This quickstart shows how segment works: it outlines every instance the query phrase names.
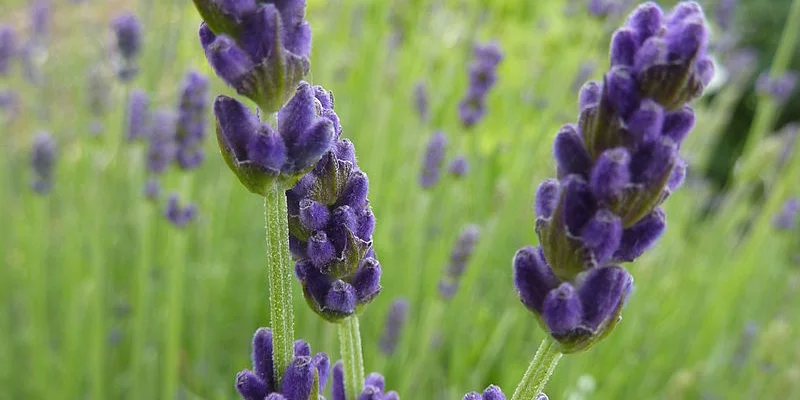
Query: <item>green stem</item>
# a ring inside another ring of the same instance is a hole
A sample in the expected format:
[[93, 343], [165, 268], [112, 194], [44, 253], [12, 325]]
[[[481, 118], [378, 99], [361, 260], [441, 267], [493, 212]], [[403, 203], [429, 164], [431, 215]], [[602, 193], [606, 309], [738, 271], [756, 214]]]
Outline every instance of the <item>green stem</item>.
[[558, 351], [555, 341], [550, 336], [546, 336], [516, 389], [511, 400], [534, 400], [543, 390], [563, 354]]
[[285, 190], [282, 186], [276, 184], [267, 191], [264, 204], [265, 210], [267, 255], [267, 264], [269, 283], [270, 317], [273, 339], [273, 358], [275, 379], [276, 383], [280, 382], [281, 376], [293, 359], [294, 323], [294, 317], [292, 305], [292, 287], [293, 271], [288, 244], [288, 217]]
[[[789, 13], [786, 24], [784, 27], [780, 41], [771, 65], [770, 76], [775, 77], [779, 76], [785, 72], [791, 60], [800, 31], [800, 0], [794, 0]], [[778, 104], [766, 95], [761, 95], [757, 106], [756, 113], [752, 122], [750, 132], [746, 138], [742, 154], [744, 158], [752, 151], [756, 143], [770, 131], [773, 123], [778, 111]]]
[[[150, 234], [150, 227], [152, 216], [151, 210], [152, 204], [141, 198], [137, 198], [137, 210], [136, 227], [139, 244], [138, 259], [134, 281], [134, 316], [131, 361], [133, 383], [131, 387], [131, 398], [137, 399], [142, 398], [149, 398], [148, 387], [146, 383], [146, 377], [151, 369], [145, 367], [145, 355], [149, 329], [149, 289], [151, 258], [151, 248], [152, 240]], [[131, 169], [138, 172], [145, 167], [136, 162], [142, 158], [144, 154], [139, 151], [133, 151], [129, 161], [133, 163]], [[135, 179], [131, 179], [129, 183], [141, 191], [142, 179], [138, 179], [140, 174], [136, 174]]]
[[355, 314], [338, 324], [338, 331], [340, 342], [340, 348], [343, 361], [346, 399], [351, 400], [355, 400], [361, 392], [364, 384], [364, 367], [358, 317]]

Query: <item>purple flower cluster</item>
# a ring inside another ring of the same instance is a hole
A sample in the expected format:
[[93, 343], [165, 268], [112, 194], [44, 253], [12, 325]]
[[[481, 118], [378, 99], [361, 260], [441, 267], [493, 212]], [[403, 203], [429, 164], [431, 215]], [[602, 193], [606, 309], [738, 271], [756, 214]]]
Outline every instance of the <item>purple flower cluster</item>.
[[56, 154], [56, 145], [55, 141], [51, 135], [45, 132], [41, 132], [35, 137], [31, 154], [31, 166], [34, 178], [32, 184], [32, 189], [37, 193], [42, 194], [46, 194], [51, 190]]
[[148, 171], [154, 174], [160, 174], [164, 172], [174, 160], [177, 149], [175, 138], [177, 117], [173, 111], [165, 109], [159, 109], [153, 114], [147, 156], [147, 161]]
[[118, 73], [119, 79], [126, 80], [132, 79], [138, 71], [137, 62], [137, 58], [141, 50], [142, 36], [142, 26], [138, 17], [134, 13], [126, 12], [115, 17], [112, 21], [111, 25], [116, 37], [116, 43], [117, 49], [122, 59], [123, 64]]
[[[282, 379], [280, 383], [275, 382], [274, 376], [272, 330], [265, 328], [261, 328], [256, 331], [252, 343], [252, 359], [253, 369], [239, 372], [236, 377], [236, 389], [244, 400], [310, 400], [314, 393], [320, 394], [326, 385], [330, 368], [330, 362], [328, 356], [323, 353], [312, 354], [309, 344], [301, 339], [294, 342], [294, 358], [282, 375]], [[318, 382], [318, 387], [314, 388], [314, 381]]]
[[430, 188], [437, 184], [441, 175], [441, 170], [445, 155], [447, 142], [447, 138], [444, 133], [440, 131], [436, 131], [430, 138], [427, 143], [426, 149], [423, 158], [423, 163], [419, 180], [420, 186], [424, 189]]
[[467, 92], [462, 100], [459, 104], [459, 114], [462, 124], [468, 128], [474, 125], [483, 118], [486, 112], [486, 97], [489, 91], [497, 81], [497, 67], [504, 57], [498, 44], [494, 42], [481, 45], [476, 45], [473, 50], [474, 58], [469, 71], [469, 86]]
[[393, 354], [398, 343], [407, 319], [409, 305], [407, 299], [401, 298], [394, 301], [387, 316], [383, 334], [380, 339], [379, 344], [379, 348], [384, 354], [389, 355]]
[[179, 228], [184, 228], [197, 217], [197, 207], [193, 204], [181, 205], [177, 194], [171, 194], [169, 197], [166, 208], [164, 212], [165, 217], [174, 225]]
[[656, 241], [665, 228], [665, 215], [658, 206], [683, 182], [686, 164], [677, 156], [680, 144], [694, 125], [694, 113], [686, 103], [701, 94], [713, 75], [713, 66], [705, 52], [708, 40], [706, 23], [700, 6], [693, 2], [681, 2], [666, 16], [655, 3], [646, 3], [633, 12], [626, 25], [613, 35], [610, 54], [611, 66], [602, 83], [588, 82], [581, 91], [579, 124], [564, 126], [556, 137], [554, 147], [558, 178], [545, 180], [539, 187], [536, 196], [536, 230], [541, 247], [527, 247], [518, 251], [514, 260], [515, 284], [522, 301], [537, 317], [542, 325], [560, 344], [562, 353], [582, 351], [613, 330], [633, 283], [631, 275], [617, 264], [634, 260]]
[[253, 0], [194, 0], [195, 5], [204, 20], [200, 28], [199, 36], [208, 61], [220, 77], [240, 94], [251, 99], [265, 112], [275, 112], [288, 101], [297, 85], [308, 72], [311, 43], [311, 28], [304, 19], [306, 0], [257, 1]]
[[126, 139], [131, 142], [147, 137], [150, 128], [149, 123], [149, 107], [150, 105], [149, 98], [146, 92], [140, 89], [135, 89], [130, 93], [128, 102]]
[[[371, 373], [365, 378], [363, 391], [358, 395], [357, 400], [399, 400], [399, 394], [395, 391], [385, 392], [385, 379], [380, 373]], [[342, 361], [338, 361], [333, 367], [332, 388], [332, 400], [346, 400], [345, 394], [343, 365]]]
[[207, 129], [207, 118], [209, 81], [205, 76], [195, 71], [189, 71], [186, 75], [183, 82], [178, 110], [178, 115], [176, 135], [177, 146], [176, 159], [178, 166], [185, 171], [199, 166], [205, 160], [202, 145]]
[[452, 159], [449, 165], [448, 170], [451, 175], [457, 178], [463, 178], [469, 171], [469, 163], [465, 155], [458, 155]]
[[761, 74], [757, 80], [756, 85], [757, 90], [761, 93], [771, 97], [778, 103], [784, 103], [789, 99], [796, 87], [798, 82], [798, 75], [790, 70], [777, 77], [772, 77], [767, 73]]
[[[321, 87], [315, 87], [303, 82], [297, 89], [295, 96], [277, 113], [277, 132], [267, 123], [260, 121], [258, 116], [242, 103], [227, 96], [218, 96], [214, 104], [214, 111], [217, 121], [217, 136], [223, 157], [230, 168], [250, 191], [263, 196], [276, 179], [293, 183], [314, 167], [319, 159], [331, 148], [331, 144], [340, 132], [338, 118], [330, 106], [332, 101]], [[328, 102], [329, 107], [325, 108], [320, 98]], [[319, 95], [315, 97], [315, 90]]]
[[455, 294], [459, 285], [460, 281], [479, 238], [480, 231], [477, 225], [469, 225], [463, 229], [458, 238], [450, 256], [450, 261], [444, 275], [440, 280], [438, 285], [441, 296], [447, 300], [451, 299]]
[[8, 74], [13, 60], [17, 52], [17, 37], [16, 32], [12, 26], [6, 25], [0, 25], [0, 76], [4, 76]]
[[[323, 155], [313, 170], [301, 178], [294, 187], [286, 192], [290, 233], [289, 244], [296, 261], [295, 271], [303, 287], [304, 296], [313, 310], [329, 321], [337, 321], [354, 314], [358, 308], [367, 305], [381, 290], [380, 282], [381, 268], [372, 248], [372, 235], [375, 225], [375, 219], [368, 200], [368, 176], [358, 168], [353, 145], [348, 139], [334, 140], [330, 151]], [[333, 109], [333, 97], [319, 86], [312, 88], [305, 84], [300, 89], [310, 91], [322, 113], [321, 118], [326, 120], [338, 139], [341, 129], [338, 119]], [[294, 100], [284, 109], [292, 106]]]
[[[485, 389], [483, 393], [473, 392], [467, 393], [463, 398], [463, 400], [505, 400], [506, 397], [502, 390], [496, 385], [491, 385]], [[538, 398], [535, 400], [543, 400]]]

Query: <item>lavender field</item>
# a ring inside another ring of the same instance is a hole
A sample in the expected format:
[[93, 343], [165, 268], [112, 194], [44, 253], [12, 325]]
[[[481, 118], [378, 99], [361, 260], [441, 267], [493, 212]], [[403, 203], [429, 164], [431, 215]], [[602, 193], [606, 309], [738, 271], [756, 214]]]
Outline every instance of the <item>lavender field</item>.
[[785, 399], [800, 398], [800, 151], [800, 0], [713, 0], [651, 3], [615, 0], [1, 0], [0, 15], [0, 399], [379, 400]]

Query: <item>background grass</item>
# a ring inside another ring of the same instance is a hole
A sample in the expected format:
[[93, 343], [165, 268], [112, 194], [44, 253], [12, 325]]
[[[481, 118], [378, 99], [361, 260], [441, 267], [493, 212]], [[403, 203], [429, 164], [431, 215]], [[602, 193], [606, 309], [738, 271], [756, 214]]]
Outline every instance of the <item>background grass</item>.
[[[0, 127], [0, 305], [0, 399], [84, 399], [161, 398], [169, 376], [178, 376], [180, 386], [173, 397], [184, 399], [234, 399], [233, 375], [248, 366], [251, 334], [268, 323], [262, 201], [242, 188], [220, 158], [213, 139], [206, 142], [207, 163], [189, 174], [172, 170], [161, 179], [165, 189], [199, 205], [200, 219], [181, 231], [163, 218], [164, 201], [151, 205], [142, 195], [146, 175], [141, 144], [124, 143], [125, 99], [131, 87], [147, 89], [157, 107], [176, 108], [180, 78], [191, 68], [212, 76], [212, 93], [230, 93], [208, 68], [195, 35], [200, 20], [189, 1], [62, 1], [52, 1], [52, 26], [39, 84], [26, 82], [21, 64], [0, 85], [20, 93], [20, 115]], [[453, 399], [496, 382], [510, 395], [543, 336], [532, 315], [520, 304], [511, 284], [511, 259], [517, 248], [536, 242], [531, 204], [537, 183], [555, 172], [549, 150], [559, 125], [576, 120], [575, 78], [585, 61], [597, 64], [590, 78], [599, 79], [605, 67], [609, 35], [620, 19], [590, 17], [579, 2], [511, 0], [453, 0], [337, 1], [309, 0], [307, 18], [315, 29], [310, 81], [334, 92], [345, 135], [355, 143], [361, 168], [370, 175], [370, 200], [378, 220], [374, 241], [383, 269], [383, 293], [363, 312], [361, 323], [367, 371], [380, 370], [405, 399]], [[734, 80], [697, 104], [698, 125], [681, 151], [690, 162], [690, 181], [666, 203], [669, 228], [658, 245], [631, 267], [637, 284], [615, 333], [587, 352], [563, 358], [547, 390], [552, 399], [674, 399], [789, 398], [800, 390], [800, 320], [798, 316], [800, 273], [792, 256], [798, 233], [774, 231], [771, 221], [785, 199], [796, 194], [800, 162], [793, 152], [782, 167], [775, 162], [786, 144], [775, 137], [760, 141], [741, 161], [724, 193], [713, 192], [695, 167], [706, 163], [743, 87]], [[456, 106], [465, 89], [472, 42], [497, 39], [505, 53], [486, 119], [468, 132], [459, 127]], [[127, 87], [115, 81], [109, 18], [122, 10], [138, 11], [146, 27], [140, 75]], [[448, 158], [469, 153], [472, 170], [465, 179], [444, 178], [433, 190], [423, 191], [417, 182], [425, 141], [438, 128], [449, 136]], [[481, 236], [456, 297], [443, 303], [436, 287], [459, 231], [471, 222], [480, 225]], [[37, 196], [30, 189], [29, 150], [36, 132], [49, 130], [59, 143], [55, 185], [48, 197]], [[309, 310], [295, 285], [296, 332], [316, 349], [339, 358], [335, 329]], [[400, 296], [410, 299], [410, 317], [395, 355], [380, 354], [377, 345], [391, 301]], [[99, 68], [107, 84], [107, 111], [101, 115], [89, 109], [88, 71]], [[0, 19], [27, 33], [27, 1], [3, 0]], [[425, 82], [430, 92], [431, 120], [425, 124], [415, 115], [412, 92], [417, 82]], [[566, 3], [579, 4], [566, 16]]]

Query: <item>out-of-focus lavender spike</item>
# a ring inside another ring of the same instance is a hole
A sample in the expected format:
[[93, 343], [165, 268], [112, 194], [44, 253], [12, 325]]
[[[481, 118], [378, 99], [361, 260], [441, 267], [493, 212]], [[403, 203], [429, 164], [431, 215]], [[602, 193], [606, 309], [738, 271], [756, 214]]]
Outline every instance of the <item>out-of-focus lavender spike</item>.
[[142, 41], [142, 25], [138, 17], [134, 14], [130, 12], [123, 12], [114, 18], [111, 25], [116, 37], [116, 46], [121, 58], [121, 65], [118, 74], [119, 78], [124, 81], [132, 79], [138, 72], [137, 60], [138, 56], [141, 51]]
[[5, 76], [9, 73], [12, 62], [17, 53], [17, 36], [16, 31], [11, 25], [0, 24], [0, 76]]
[[20, 104], [20, 100], [18, 95], [15, 91], [9, 90], [0, 90], [0, 123], [5, 122], [9, 123], [16, 119], [19, 112]]
[[[502, 390], [497, 385], [491, 385], [485, 389], [483, 393], [473, 392], [466, 394], [463, 398], [463, 400], [506, 400], [506, 397]], [[544, 399], [540, 398], [543, 395], [539, 395], [536, 400], [547, 400], [546, 395]]]
[[150, 104], [149, 97], [145, 91], [141, 89], [134, 89], [129, 95], [127, 115], [127, 124], [126, 139], [130, 142], [146, 138], [150, 129], [150, 119], [149, 110]]
[[164, 213], [166, 218], [175, 226], [179, 228], [183, 228], [193, 221], [194, 221], [197, 216], [197, 210], [196, 205], [192, 204], [181, 205], [178, 195], [173, 193], [169, 196], [167, 205]]
[[414, 103], [416, 110], [421, 122], [425, 123], [429, 123], [429, 96], [428, 92], [427, 87], [424, 82], [420, 82], [415, 86], [414, 93]]
[[488, 42], [490, 43], [476, 45], [473, 50], [474, 58], [469, 70], [469, 85], [465, 95], [459, 104], [458, 108], [461, 121], [464, 127], [469, 128], [473, 126], [483, 118], [486, 112], [486, 98], [490, 90], [495, 84], [497, 80], [497, 67], [503, 58], [503, 54], [497, 42]]
[[175, 138], [177, 117], [171, 110], [159, 109], [153, 115], [149, 140], [149, 147], [147, 155], [147, 161], [148, 169], [151, 173], [158, 174], [163, 173], [174, 159], [177, 149]]
[[[366, 377], [363, 386], [363, 390], [358, 396], [356, 400], [399, 400], [399, 396], [397, 392], [393, 391], [386, 391], [386, 385], [384, 377], [381, 374], [373, 372]], [[344, 381], [343, 365], [342, 361], [337, 361], [333, 367], [332, 382], [332, 395], [331, 400], [345, 400]]]
[[53, 183], [54, 167], [56, 159], [56, 144], [54, 139], [49, 133], [41, 132], [35, 137], [31, 154], [31, 166], [33, 173], [32, 187], [35, 192], [43, 195], [49, 193]]
[[207, 130], [208, 92], [209, 86], [208, 79], [203, 75], [195, 71], [189, 71], [184, 78], [178, 110], [178, 118], [176, 135], [177, 145], [176, 161], [178, 166], [184, 170], [192, 169], [200, 165], [204, 159], [202, 146]]
[[437, 184], [440, 178], [442, 165], [446, 150], [447, 138], [443, 132], [437, 130], [428, 141], [424, 155], [422, 167], [420, 175], [420, 186], [425, 189], [430, 188]]
[[34, 46], [40, 48], [44, 47], [49, 37], [51, 20], [51, 0], [33, 0], [30, 4], [29, 13], [31, 24], [31, 40], [34, 44]]
[[795, 196], [786, 201], [783, 205], [779, 214], [774, 219], [774, 225], [776, 229], [783, 230], [792, 230], [796, 225], [798, 213], [800, 212], [800, 202]]
[[717, 25], [724, 31], [728, 31], [732, 26], [738, 4], [738, 0], [719, 0], [716, 6], [715, 11], [715, 16]]
[[403, 331], [408, 313], [408, 301], [403, 298], [399, 298], [393, 301], [385, 323], [384, 330], [379, 343], [379, 347], [382, 352], [387, 355], [392, 355], [395, 350]]
[[571, 88], [572, 92], [578, 93], [584, 84], [589, 78], [596, 68], [596, 62], [589, 60], [583, 62], [580, 67], [573, 81]]
[[787, 71], [777, 77], [772, 77], [766, 72], [760, 75], [756, 83], [756, 87], [759, 92], [763, 94], [771, 97], [778, 103], [783, 104], [790, 98], [797, 84], [798, 78], [797, 74], [792, 71]]
[[462, 178], [468, 174], [469, 170], [469, 163], [465, 155], [457, 155], [450, 163], [448, 169], [451, 175], [457, 178]]
[[449, 300], [454, 296], [464, 272], [470, 259], [479, 238], [480, 230], [477, 225], [468, 225], [463, 229], [459, 235], [451, 253], [449, 263], [439, 284], [440, 294], [445, 300]]
[[147, 180], [144, 190], [144, 194], [147, 199], [152, 202], [157, 202], [160, 196], [161, 192], [161, 186], [159, 180], [152, 178]]

